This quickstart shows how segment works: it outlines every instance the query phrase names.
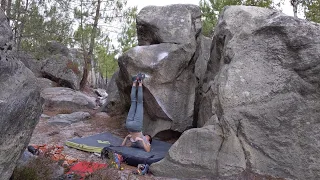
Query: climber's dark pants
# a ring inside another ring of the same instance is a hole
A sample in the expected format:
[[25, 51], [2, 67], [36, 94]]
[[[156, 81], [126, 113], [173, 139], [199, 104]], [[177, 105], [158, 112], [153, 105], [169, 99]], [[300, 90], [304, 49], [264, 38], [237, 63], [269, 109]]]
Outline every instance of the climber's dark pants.
[[127, 128], [129, 132], [141, 132], [143, 127], [143, 91], [142, 86], [138, 86], [138, 92], [136, 96], [136, 86], [132, 86], [131, 93], [131, 105], [126, 121], [126, 128]]

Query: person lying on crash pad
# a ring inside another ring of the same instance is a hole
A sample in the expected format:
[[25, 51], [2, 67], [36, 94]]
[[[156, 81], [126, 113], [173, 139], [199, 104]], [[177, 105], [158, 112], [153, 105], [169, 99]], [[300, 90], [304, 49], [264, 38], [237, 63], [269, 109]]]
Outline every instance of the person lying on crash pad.
[[[133, 77], [133, 83], [131, 91], [131, 104], [128, 115], [126, 121], [126, 128], [128, 129], [129, 133], [125, 138], [122, 143], [122, 146], [125, 146], [139, 148], [143, 149], [147, 152], [150, 152], [152, 139], [150, 135], [143, 135], [142, 131], [143, 125], [143, 91], [142, 82], [145, 77], [145, 74], [139, 73], [138, 75]], [[138, 90], [137, 94], [136, 95], [137, 88]], [[137, 86], [137, 82], [138, 84], [138, 89]]]

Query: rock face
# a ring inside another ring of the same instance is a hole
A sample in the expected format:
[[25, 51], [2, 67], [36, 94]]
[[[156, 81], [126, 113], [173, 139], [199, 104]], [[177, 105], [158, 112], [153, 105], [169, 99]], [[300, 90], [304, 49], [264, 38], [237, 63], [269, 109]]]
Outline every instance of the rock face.
[[[179, 178], [199, 178], [204, 177], [212, 179], [217, 178], [217, 170], [222, 174], [228, 174], [230, 169], [228, 166], [232, 167], [234, 173], [241, 173], [245, 167], [245, 159], [239, 140], [235, 138], [231, 139], [226, 143], [224, 144], [225, 150], [220, 152], [221, 147], [220, 146], [224, 141], [223, 132], [219, 126], [209, 125], [202, 128], [195, 128], [184, 132], [177, 142], [171, 147], [168, 154], [165, 159], [158, 163], [152, 164], [151, 171], [156, 175], [163, 176], [167, 176]], [[234, 154], [230, 148], [236, 148], [235, 152], [239, 152]]]
[[42, 61], [37, 61], [34, 57], [27, 53], [25, 52], [21, 51], [17, 54], [17, 58], [28, 68], [33, 72], [36, 77], [42, 77], [41, 68], [42, 65]]
[[56, 83], [46, 78], [37, 78], [38, 85], [41, 90], [48, 88], [54, 87], [54, 86]]
[[59, 87], [54, 87], [52, 88], [47, 88], [42, 91], [41, 94], [45, 101], [44, 104], [46, 108], [62, 108], [67, 109], [72, 111], [76, 111], [80, 109], [92, 109], [96, 107], [95, 100], [95, 98], [87, 96], [79, 91], [76, 91], [69, 88]]
[[[195, 94], [196, 80], [194, 72], [195, 65], [199, 52], [197, 42], [201, 28], [200, 18], [201, 14], [199, 7], [192, 5], [171, 5], [162, 7], [149, 6], [142, 9], [138, 15], [137, 20], [137, 25], [139, 45], [143, 45], [131, 49], [119, 58], [119, 74], [116, 83], [119, 90], [119, 96], [124, 106], [122, 109], [128, 110], [130, 105], [131, 76], [135, 75], [139, 72], [145, 73], [146, 77], [144, 84], [144, 106], [145, 110], [144, 121], [144, 132], [155, 136], [160, 131], [171, 130], [181, 132], [193, 126], [193, 117]], [[112, 96], [108, 91], [110, 100]], [[149, 16], [152, 12], [153, 16]], [[128, 113], [126, 111], [121, 113]]]
[[21, 62], [16, 58], [17, 52], [11, 52], [11, 47], [8, 43], [12, 36], [11, 28], [3, 11], [1, 9], [0, 14], [0, 45], [1, 49], [0, 54], [1, 57], [0, 62], [0, 135], [0, 175], [1, 179], [6, 180], [10, 178], [17, 161], [29, 142], [33, 131], [38, 121], [42, 111], [42, 105], [43, 101], [41, 99], [39, 90], [36, 82], [36, 78], [32, 72]]
[[197, 45], [201, 47], [200, 48], [199, 56], [196, 62], [195, 67], [195, 72], [196, 78], [198, 83], [196, 87], [196, 91], [194, 107], [194, 126], [201, 127], [206, 122], [202, 122], [203, 119], [199, 119], [198, 116], [200, 114], [198, 114], [200, 106], [201, 98], [203, 90], [202, 91], [203, 83], [204, 79], [207, 68], [207, 66], [210, 56], [211, 47], [212, 39], [201, 35], [199, 39], [200, 39], [200, 43]]
[[102, 106], [101, 111], [107, 112], [110, 116], [120, 115], [125, 114], [123, 113], [129, 110], [126, 108], [125, 102], [121, 101], [119, 90], [117, 86], [117, 82], [115, 81], [119, 81], [116, 79], [118, 79], [119, 71], [118, 71], [114, 73], [109, 83], [108, 84], [107, 89], [108, 97], [106, 103]]
[[0, 22], [2, 26], [0, 28], [0, 35], [1, 33], [0, 40], [0, 47], [4, 47], [7, 46], [9, 41], [12, 40], [13, 35], [12, 34], [10, 25], [7, 23], [9, 22], [8, 17], [7, 18], [3, 12], [2, 10], [0, 13], [1, 14], [0, 17]]
[[[215, 178], [232, 177], [237, 178], [242, 170], [264, 176], [277, 177], [291, 179], [320, 179], [320, 165], [319, 134], [320, 124], [319, 119], [320, 97], [319, 87], [320, 77], [320, 25], [303, 20], [290, 17], [276, 11], [263, 8], [240, 6], [232, 6], [224, 9], [220, 17], [214, 34], [211, 54], [202, 89], [203, 93], [200, 104], [199, 113], [200, 128], [185, 132], [175, 144], [165, 159], [151, 166], [152, 172], [157, 175], [170, 176], [186, 178], [193, 177], [201, 177], [203, 173], [197, 173], [200, 167], [207, 177], [215, 176]], [[199, 163], [195, 157], [201, 157], [203, 162]], [[195, 150], [189, 144], [200, 147]], [[190, 165], [188, 169], [182, 169], [185, 165]], [[210, 128], [213, 133], [206, 133]], [[172, 171], [177, 170], [177, 176]], [[202, 158], [202, 154], [209, 155]], [[207, 166], [210, 162], [213, 166]], [[205, 144], [211, 146], [206, 148]], [[211, 174], [206, 172], [211, 170]]]
[[196, 77], [200, 84], [201, 86], [207, 69], [207, 65], [210, 57], [210, 53], [211, 47], [212, 39], [201, 35], [199, 39], [200, 39], [200, 49], [199, 56], [196, 62], [195, 67], [195, 73]]

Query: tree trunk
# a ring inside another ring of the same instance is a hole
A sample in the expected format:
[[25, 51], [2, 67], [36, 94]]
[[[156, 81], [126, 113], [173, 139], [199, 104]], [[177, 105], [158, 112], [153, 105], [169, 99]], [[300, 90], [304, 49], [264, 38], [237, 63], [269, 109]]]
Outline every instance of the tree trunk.
[[108, 82], [108, 70], [106, 66], [105, 70], [106, 68], [106, 77], [105, 75], [106, 81], [105, 82], [107, 86]]
[[88, 71], [89, 65], [88, 63], [90, 59], [87, 54], [85, 50], [83, 51], [84, 57], [84, 62], [85, 62], [84, 66], [83, 75], [82, 79], [80, 83], [80, 90], [82, 90], [82, 92], [85, 88], [87, 81], [88, 75]]
[[17, 1], [15, 6], [17, 7], [16, 13], [14, 15], [14, 29], [13, 27], [14, 35], [14, 41], [16, 45], [16, 49], [17, 47], [18, 38], [19, 34], [18, 31], [19, 27], [18, 29], [20, 18], [20, 17], [22, 13], [20, 9], [21, 5], [21, 1]]
[[20, 27], [18, 31], [19, 31], [17, 46], [17, 49], [19, 52], [20, 48], [21, 42], [23, 34], [24, 29], [24, 25], [26, 21], [26, 18], [27, 14], [26, 14], [28, 10], [28, 8], [29, 0], [26, 0], [26, 5], [23, 13], [24, 13], [21, 23]]
[[88, 69], [90, 68], [91, 62], [93, 59], [93, 52], [96, 35], [97, 28], [98, 22], [100, 15], [100, 10], [101, 0], [98, 0], [97, 3], [96, 13], [95, 15], [94, 22], [91, 34], [89, 49], [87, 56], [85, 59], [85, 64], [83, 77], [80, 83], [80, 88], [82, 91], [85, 87], [87, 83], [88, 73]]
[[95, 73], [96, 75], [95, 68], [96, 70], [96, 65], [94, 61], [94, 57], [92, 57], [91, 62], [91, 81], [93, 88], [96, 88], [97, 80], [96, 76]]
[[7, 16], [9, 17], [10, 20], [11, 18], [11, 8], [12, 0], [8, 0], [6, 14], [7, 12]]
[[[84, 63], [85, 63], [83, 69], [83, 76], [80, 83], [80, 90], [84, 90], [86, 84], [86, 80], [88, 76], [88, 64], [87, 55], [84, 44], [84, 38], [82, 34], [81, 36], [81, 47], [82, 47]], [[81, 15], [80, 24], [81, 30], [82, 32], [80, 33], [83, 33], [83, 14], [82, 16], [83, 10], [83, 1], [81, 0]]]
[[2, 8], [5, 13], [6, 11], [6, 0], [1, 0], [1, 8]]
[[294, 17], [298, 18], [297, 17], [297, 12], [299, 1], [300, 0], [291, 0], [291, 4], [293, 7], [293, 9]]

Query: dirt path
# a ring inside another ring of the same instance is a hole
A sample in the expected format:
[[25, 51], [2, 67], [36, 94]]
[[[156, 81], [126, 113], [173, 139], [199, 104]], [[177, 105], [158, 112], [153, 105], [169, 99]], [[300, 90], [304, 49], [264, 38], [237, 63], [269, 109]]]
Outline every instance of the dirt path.
[[[48, 118], [41, 117], [34, 131], [31, 139], [29, 144], [34, 144], [38, 145], [47, 144], [59, 145], [64, 146], [63, 154], [68, 155], [79, 160], [97, 162], [105, 163], [105, 161], [100, 158], [92, 153], [90, 153], [78, 150], [65, 146], [65, 142], [69, 139], [88, 136], [107, 131], [112, 133], [121, 137], [125, 137], [127, 135], [127, 131], [123, 126], [124, 118], [126, 118], [122, 116], [114, 117], [110, 117], [105, 113], [97, 113], [94, 111], [88, 112], [93, 116], [88, 120], [79, 122], [64, 126], [58, 125], [52, 125], [47, 122]], [[167, 178], [155, 177], [150, 174], [143, 176], [138, 176], [132, 175], [132, 171], [136, 169], [135, 167], [124, 165], [124, 170], [119, 172], [121, 175], [121, 179], [144, 179], [165, 180], [169, 180], [172, 178]], [[52, 117], [52, 116], [63, 113], [66, 113], [66, 110], [44, 110], [43, 114], [47, 115]]]

